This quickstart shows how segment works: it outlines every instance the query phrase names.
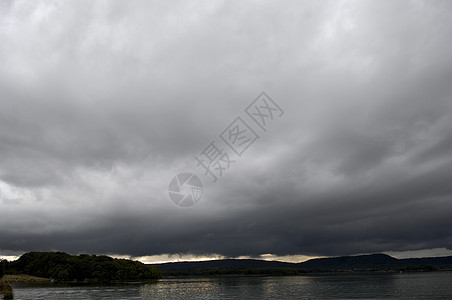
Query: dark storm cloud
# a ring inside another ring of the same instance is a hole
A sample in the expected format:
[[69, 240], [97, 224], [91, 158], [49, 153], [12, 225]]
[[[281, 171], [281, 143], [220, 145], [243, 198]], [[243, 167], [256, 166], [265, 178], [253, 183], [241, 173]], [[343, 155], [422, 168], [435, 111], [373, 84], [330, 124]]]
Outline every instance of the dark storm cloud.
[[[137, 256], [181, 253], [234, 256], [270, 253], [281, 255], [331, 255], [440, 248], [451, 249], [452, 179], [452, 65], [448, 51], [452, 42], [451, 9], [449, 2], [325, 1], [275, 3], [183, 2], [174, 5], [145, 2], [96, 4], [89, 2], [14, 2], [0, 6], [0, 214], [0, 254], [37, 250], [122, 254]], [[215, 185], [204, 176], [205, 194], [195, 207], [183, 210], [171, 204], [167, 194], [168, 183], [176, 173], [196, 170], [194, 158], [213, 139], [264, 89], [284, 108], [285, 114], [245, 153]]]

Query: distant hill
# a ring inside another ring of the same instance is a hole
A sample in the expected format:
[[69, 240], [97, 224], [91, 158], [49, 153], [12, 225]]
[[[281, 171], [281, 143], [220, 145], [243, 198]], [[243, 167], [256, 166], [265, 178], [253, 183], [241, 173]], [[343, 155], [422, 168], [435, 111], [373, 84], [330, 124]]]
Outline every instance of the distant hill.
[[385, 254], [370, 254], [372, 255], [347, 256], [328, 258], [322, 258], [309, 260], [298, 264], [298, 267], [306, 269], [331, 270], [369, 270], [376, 269], [380, 270], [389, 269], [398, 269], [402, 270], [405, 268], [409, 268], [414, 269], [421, 266], [430, 266], [439, 269], [452, 269], [452, 256], [444, 257], [417, 258], [403, 259], [397, 259]]
[[392, 257], [388, 255], [382, 254], [372, 254], [370, 255], [347, 256], [327, 258], [323, 258], [313, 259], [297, 264], [297, 267], [302, 268], [309, 269], [332, 270], [345, 270], [364, 269], [383, 268], [392, 267], [397, 265], [398, 259]]
[[175, 262], [169, 263], [157, 264], [161, 270], [168, 270], [195, 269], [218, 268], [294, 268], [298, 265], [294, 263], [288, 263], [276, 261], [269, 261], [253, 259], [225, 259], [223, 260], [217, 260], [194, 262]]
[[402, 259], [398, 260], [398, 262], [403, 265], [409, 265], [413, 266], [420, 265], [430, 265], [435, 266], [439, 268], [452, 268], [452, 256], [448, 256], [444, 257], [438, 257], [416, 258]]
[[300, 263], [289, 263], [274, 261], [268, 261], [252, 259], [230, 259], [195, 262], [181, 262], [157, 264], [162, 271], [164, 275], [174, 276], [183, 275], [226, 275], [230, 274], [259, 275], [265, 274], [284, 275], [300, 274], [310, 272], [334, 272], [357, 271], [428, 271], [446, 269], [452, 269], [452, 256], [444, 257], [397, 259], [385, 254], [373, 254], [369, 255], [349, 256], [313, 259]]

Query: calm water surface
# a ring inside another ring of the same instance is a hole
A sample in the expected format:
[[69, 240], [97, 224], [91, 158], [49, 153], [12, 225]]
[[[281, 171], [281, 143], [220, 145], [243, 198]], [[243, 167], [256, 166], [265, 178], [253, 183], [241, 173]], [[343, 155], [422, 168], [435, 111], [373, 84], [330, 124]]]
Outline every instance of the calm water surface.
[[209, 278], [163, 279], [156, 283], [119, 285], [111, 286], [46, 286], [14, 285], [14, 291], [15, 299], [34, 299], [51, 299], [144, 299], [452, 299], [452, 272], [434, 272], [432, 273], [391, 274], [350, 275], [327, 275], [280, 277], [229, 277]]

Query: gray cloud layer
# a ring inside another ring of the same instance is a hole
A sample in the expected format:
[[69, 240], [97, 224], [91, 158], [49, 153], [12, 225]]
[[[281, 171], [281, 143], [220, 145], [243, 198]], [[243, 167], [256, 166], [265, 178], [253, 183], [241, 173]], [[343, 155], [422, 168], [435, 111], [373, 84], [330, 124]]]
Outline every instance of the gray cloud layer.
[[[451, 222], [452, 208], [452, 63], [449, 52], [452, 42], [452, 7], [448, 1], [328, 1], [248, 2], [197, 1], [163, 2], [17, 1], [3, 1], [0, 8], [0, 252], [56, 249], [71, 252], [119, 253], [136, 256], [166, 253], [219, 254], [228, 256], [272, 254], [330, 255], [452, 247]], [[269, 130], [213, 185], [196, 167], [194, 158], [264, 89], [286, 110], [283, 117], [272, 122]], [[198, 171], [206, 187], [203, 199], [193, 208], [180, 209], [168, 200], [167, 185], [175, 174], [187, 171]]]

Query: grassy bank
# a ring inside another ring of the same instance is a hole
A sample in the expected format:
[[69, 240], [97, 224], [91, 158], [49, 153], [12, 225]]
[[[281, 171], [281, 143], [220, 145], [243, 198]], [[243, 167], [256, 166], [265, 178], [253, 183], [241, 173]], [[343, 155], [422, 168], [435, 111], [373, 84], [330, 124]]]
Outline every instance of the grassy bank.
[[29, 275], [25, 275], [21, 274], [22, 275], [4, 275], [3, 280], [6, 283], [49, 283], [51, 279], [39, 277]]
[[4, 275], [0, 280], [0, 299], [13, 299], [13, 290], [10, 284], [17, 283], [49, 283], [50, 279], [33, 276], [27, 275]]

